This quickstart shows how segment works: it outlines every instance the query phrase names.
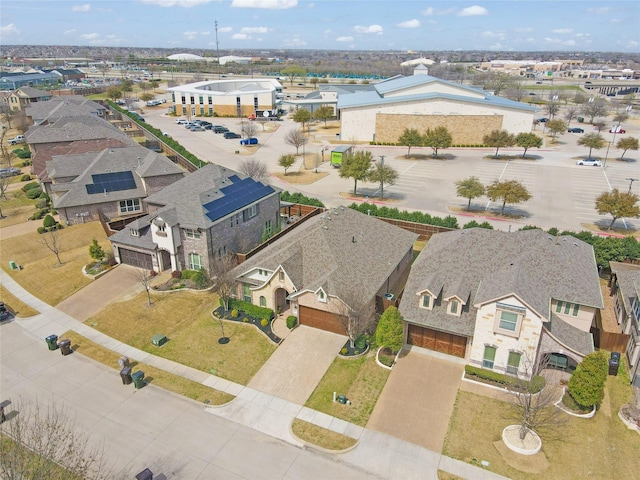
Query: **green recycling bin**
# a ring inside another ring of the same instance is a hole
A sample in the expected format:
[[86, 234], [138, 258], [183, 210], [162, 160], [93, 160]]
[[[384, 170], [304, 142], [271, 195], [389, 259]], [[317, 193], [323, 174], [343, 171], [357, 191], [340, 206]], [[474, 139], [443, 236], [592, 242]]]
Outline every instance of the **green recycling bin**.
[[579, 123], [584, 123], [584, 117], [577, 117], [578, 124]]
[[144, 379], [144, 372], [140, 371], [137, 371], [132, 374], [131, 375], [132, 381], [133, 379], [134, 387], [137, 389], [143, 388], [145, 384]]
[[58, 343], [57, 345], [58, 336], [56, 335], [51, 335], [47, 337], [46, 336], [45, 340], [48, 346], [48, 349], [52, 351], [58, 349]]

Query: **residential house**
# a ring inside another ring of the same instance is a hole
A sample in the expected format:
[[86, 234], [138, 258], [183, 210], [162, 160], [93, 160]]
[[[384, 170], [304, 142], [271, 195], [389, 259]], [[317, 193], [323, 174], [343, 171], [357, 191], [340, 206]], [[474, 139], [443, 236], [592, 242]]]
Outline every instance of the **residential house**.
[[104, 119], [107, 115], [107, 108], [98, 103], [79, 95], [69, 95], [67, 96], [55, 96], [46, 102], [39, 102], [29, 105], [25, 110], [26, 115], [32, 119], [34, 125], [39, 125], [53, 122], [64, 117], [74, 117], [88, 115], [95, 115]]
[[414, 263], [399, 307], [405, 323], [405, 341], [409, 346], [429, 349], [464, 358], [471, 365], [514, 375], [529, 376], [535, 362], [544, 361], [557, 368], [571, 369], [594, 349], [591, 329], [598, 310], [604, 307], [593, 248], [588, 244], [571, 236], [554, 236], [539, 230], [508, 232], [474, 228], [437, 234], [432, 237]]
[[377, 308], [380, 313], [385, 294], [392, 292], [397, 296], [401, 291], [412, 260], [413, 244], [418, 235], [349, 208], [339, 207], [309, 218], [233, 269], [237, 280], [236, 297], [255, 304], [298, 317], [301, 324], [345, 335], [345, 316], [347, 307], [358, 313]]
[[24, 86], [16, 89], [8, 95], [6, 99], [8, 107], [13, 111], [23, 110], [30, 105], [34, 103], [47, 101], [51, 99], [51, 93], [28, 86]]
[[617, 322], [620, 327], [620, 332], [630, 336], [625, 353], [624, 352], [632, 381], [635, 386], [640, 387], [640, 265], [617, 262], [610, 262], [612, 276], [610, 281], [611, 293], [614, 298], [614, 303]]
[[73, 224], [99, 220], [101, 216], [110, 220], [139, 216], [144, 213], [142, 200], [184, 177], [184, 172], [168, 158], [140, 146], [124, 147], [103, 149], [99, 152], [89, 152], [73, 155], [55, 156], [47, 165], [47, 175], [50, 180], [50, 187], [52, 203], [60, 216], [61, 222]]
[[208, 164], [143, 200], [147, 215], [127, 225], [125, 229], [109, 237], [118, 261], [150, 270], [161, 271], [169, 269], [173, 271], [204, 269], [210, 274], [215, 260], [227, 254], [249, 251], [261, 243], [264, 237], [273, 234], [279, 225], [280, 192], [274, 188], [215, 164]]

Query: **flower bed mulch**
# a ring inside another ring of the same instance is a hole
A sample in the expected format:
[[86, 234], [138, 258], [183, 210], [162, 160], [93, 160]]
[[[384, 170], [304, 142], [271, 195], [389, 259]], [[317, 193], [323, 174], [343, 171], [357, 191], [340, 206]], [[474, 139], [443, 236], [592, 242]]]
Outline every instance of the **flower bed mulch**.
[[344, 357], [355, 357], [367, 352], [368, 350], [368, 344], [364, 349], [360, 349], [355, 346], [351, 347], [351, 341], [347, 339], [347, 341], [341, 350], [340, 355]]
[[231, 321], [235, 321], [241, 323], [248, 323], [253, 325], [263, 332], [272, 341], [277, 344], [281, 343], [281, 338], [274, 334], [271, 327], [271, 320], [265, 327], [261, 323], [261, 319], [256, 318], [249, 315], [242, 311], [238, 311], [238, 317], [232, 317], [231, 310], [226, 310], [221, 306], [214, 310], [214, 314], [216, 317]]
[[378, 352], [378, 359], [382, 364], [387, 366], [389, 367], [393, 367], [396, 355], [388, 348], [384, 348]]
[[172, 278], [163, 284], [159, 285], [153, 287], [154, 290], [161, 291], [169, 291], [185, 289], [202, 290], [193, 280], [187, 279], [178, 279]]

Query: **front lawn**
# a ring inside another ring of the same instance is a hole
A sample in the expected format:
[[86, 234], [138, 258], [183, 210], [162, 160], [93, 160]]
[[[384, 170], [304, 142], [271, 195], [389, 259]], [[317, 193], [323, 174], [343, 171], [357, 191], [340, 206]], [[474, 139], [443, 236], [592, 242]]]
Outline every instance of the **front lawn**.
[[[224, 321], [224, 334], [232, 340], [226, 345], [219, 344], [218, 340], [222, 335], [219, 321], [211, 316], [212, 309], [218, 305], [218, 296], [211, 294], [196, 294], [179, 291], [170, 294], [152, 295], [152, 305], [148, 307], [145, 291], [127, 301], [115, 303], [88, 319], [86, 323], [100, 331], [127, 344], [148, 352], [206, 372], [211, 372], [218, 376], [245, 386], [275, 350], [275, 345], [252, 326], [236, 322]], [[168, 337], [169, 342], [160, 347], [154, 346], [151, 342], [151, 337], [160, 333]]]
[[[389, 376], [390, 371], [377, 365], [375, 361], [375, 353], [371, 353], [360, 358], [348, 360], [336, 358], [308, 400], [305, 406], [360, 426], [366, 426], [370, 416]], [[345, 395], [351, 401], [351, 405], [344, 405], [333, 401], [333, 394], [334, 390], [339, 395]]]
[[555, 432], [542, 436], [543, 452], [529, 458], [508, 451], [502, 446], [501, 433], [505, 426], [515, 423], [506, 413], [509, 409], [503, 402], [459, 390], [442, 454], [473, 464], [486, 459], [490, 464], [490, 470], [517, 480], [536, 478], [544, 479], [633, 478], [637, 476], [638, 460], [637, 454], [640, 449], [640, 436], [635, 432], [627, 429], [617, 416], [620, 406], [631, 401], [632, 397], [628, 376], [622, 370], [617, 377], [608, 377], [605, 389], [605, 398], [594, 419], [582, 419], [567, 415], [565, 424], [555, 427]]
[[7, 290], [4, 286], [0, 285], [0, 301], [4, 302], [8, 308], [10, 308], [17, 318], [25, 318], [33, 316], [38, 314], [39, 312], [30, 306], [26, 304], [20, 300]]

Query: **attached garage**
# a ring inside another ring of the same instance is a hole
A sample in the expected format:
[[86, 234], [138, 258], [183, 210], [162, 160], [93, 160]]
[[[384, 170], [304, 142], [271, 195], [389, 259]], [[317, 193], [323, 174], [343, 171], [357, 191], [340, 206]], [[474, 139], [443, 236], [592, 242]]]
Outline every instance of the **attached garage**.
[[332, 313], [304, 306], [300, 306], [299, 315], [299, 323], [301, 324], [342, 335], [346, 335], [345, 330], [340, 321], [338, 316]]
[[144, 269], [149, 271], [153, 269], [153, 264], [152, 255], [141, 252], [120, 247], [118, 248], [120, 260], [120, 263], [125, 264]]
[[463, 358], [465, 358], [467, 341], [466, 337], [453, 334], [411, 324], [408, 327], [407, 343], [420, 347]]

